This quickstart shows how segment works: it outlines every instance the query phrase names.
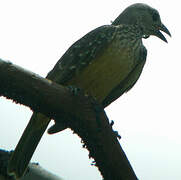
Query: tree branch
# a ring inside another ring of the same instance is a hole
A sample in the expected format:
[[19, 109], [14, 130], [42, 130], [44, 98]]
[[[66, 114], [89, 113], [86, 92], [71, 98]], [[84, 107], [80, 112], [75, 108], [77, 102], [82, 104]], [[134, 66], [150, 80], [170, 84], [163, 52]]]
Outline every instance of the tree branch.
[[[28, 172], [21, 178], [18, 180], [48, 180], [63, 180], [63, 179], [53, 174], [42, 168], [39, 164], [35, 163], [29, 163], [28, 168]], [[14, 180], [14, 178], [7, 175], [7, 168], [8, 162], [11, 154], [12, 153], [1, 149], [0, 150], [0, 180]]]
[[15, 101], [17, 103], [23, 104], [30, 107], [33, 111], [40, 112], [53, 119], [58, 123], [64, 123], [83, 139], [84, 145], [89, 151], [89, 156], [95, 159], [95, 165], [97, 166], [105, 180], [138, 180], [125, 154], [120, 145], [104, 111], [101, 106], [96, 103], [93, 99], [81, 91], [75, 95], [66, 88], [51, 81], [43, 78], [33, 73], [27, 71], [11, 63], [0, 60], [0, 96], [4, 96]]

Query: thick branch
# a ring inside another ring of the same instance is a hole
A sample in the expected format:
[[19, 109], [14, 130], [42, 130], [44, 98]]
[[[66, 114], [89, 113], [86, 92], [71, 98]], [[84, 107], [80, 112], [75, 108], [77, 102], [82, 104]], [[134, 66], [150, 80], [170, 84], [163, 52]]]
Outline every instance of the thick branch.
[[137, 179], [126, 156], [119, 143], [109, 123], [106, 115], [102, 108], [97, 104], [88, 96], [86, 96], [81, 92], [75, 95], [70, 92], [67, 88], [52, 82], [32, 73], [25, 70], [21, 68], [0, 60], [0, 95], [14, 100], [15, 102], [23, 104], [30, 107], [32, 110], [43, 113], [53, 119], [57, 122], [62, 123], [66, 123], [68, 128], [69, 127], [82, 138], [86, 148], [90, 151], [90, 157], [94, 158], [96, 163], [95, 164], [99, 169], [105, 180], [135, 180]]

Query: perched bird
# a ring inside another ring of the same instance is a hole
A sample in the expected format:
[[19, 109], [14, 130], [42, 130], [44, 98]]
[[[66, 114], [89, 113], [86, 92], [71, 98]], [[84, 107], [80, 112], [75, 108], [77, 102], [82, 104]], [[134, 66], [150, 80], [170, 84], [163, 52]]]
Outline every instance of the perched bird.
[[[156, 36], [167, 43], [166, 39], [160, 31], [160, 30], [171, 36], [169, 31], [162, 23], [159, 14], [157, 10], [145, 4], [138, 3], [132, 5], [127, 8], [113, 21], [111, 25], [105, 25], [97, 28], [85, 35], [71, 46], [60, 59], [51, 71], [48, 73], [47, 78], [57, 83], [67, 86], [74, 86], [82, 89], [87, 93], [94, 97], [101, 104], [105, 107], [121, 96], [125, 92], [126, 92], [132, 88], [138, 79], [141, 73], [145, 63], [147, 54], [147, 51], [142, 42], [142, 38], [147, 38], [151, 35]], [[10, 160], [8, 167], [8, 173], [13, 174], [18, 178], [23, 175], [32, 156], [40, 140], [51, 119], [40, 113], [33, 113], [33, 114]], [[60, 129], [54, 131], [54, 132], [62, 130]]]

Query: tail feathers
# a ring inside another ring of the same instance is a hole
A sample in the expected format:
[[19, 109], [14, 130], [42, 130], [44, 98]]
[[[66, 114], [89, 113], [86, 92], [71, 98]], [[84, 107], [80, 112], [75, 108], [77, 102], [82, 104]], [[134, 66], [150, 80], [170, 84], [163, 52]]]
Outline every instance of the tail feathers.
[[48, 125], [50, 121], [51, 120], [42, 114], [38, 113], [34, 113], [31, 118], [23, 134], [10, 159], [8, 167], [8, 173], [9, 175], [13, 175], [17, 178], [19, 178], [23, 176], [34, 152], [38, 144]]

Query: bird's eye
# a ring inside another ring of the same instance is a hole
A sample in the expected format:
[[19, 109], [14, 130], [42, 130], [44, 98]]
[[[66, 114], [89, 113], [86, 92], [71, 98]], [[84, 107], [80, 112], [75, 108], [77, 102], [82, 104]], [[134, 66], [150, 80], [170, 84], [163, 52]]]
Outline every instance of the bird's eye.
[[158, 21], [159, 19], [159, 14], [156, 12], [154, 12], [152, 16], [153, 21]]

